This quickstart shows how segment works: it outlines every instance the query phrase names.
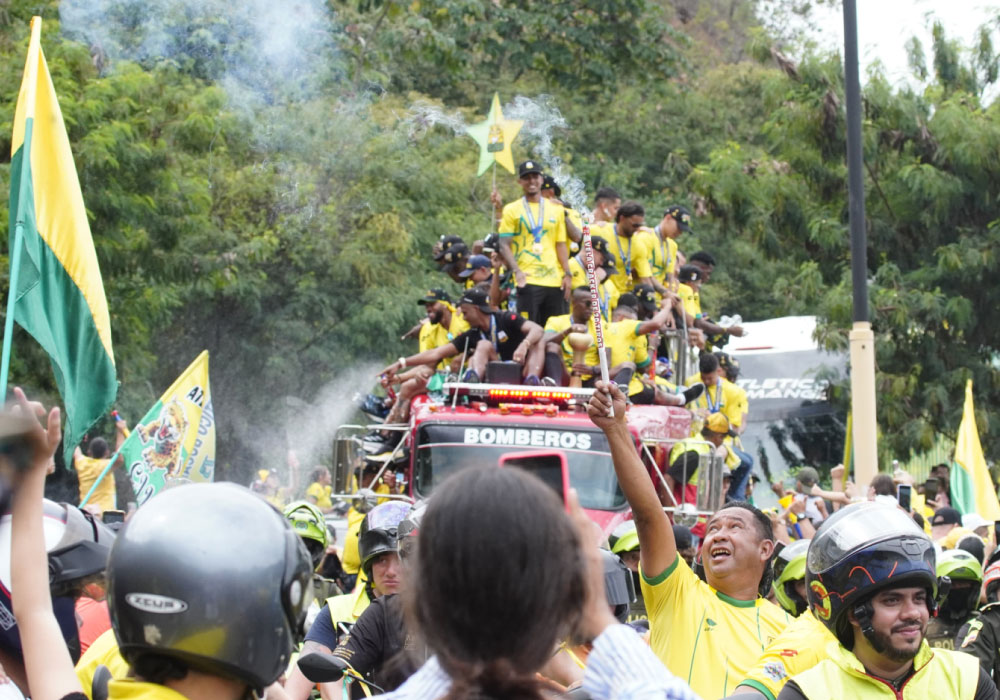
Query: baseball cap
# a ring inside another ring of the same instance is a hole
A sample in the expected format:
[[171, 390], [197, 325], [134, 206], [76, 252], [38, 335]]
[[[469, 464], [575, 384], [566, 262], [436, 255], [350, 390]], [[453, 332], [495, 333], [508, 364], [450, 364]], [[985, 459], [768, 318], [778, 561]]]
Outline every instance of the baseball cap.
[[593, 251], [601, 252], [604, 257], [604, 263], [601, 267], [609, 269], [613, 269], [616, 262], [616, 256], [610, 251], [607, 240], [601, 237], [596, 236], [591, 238]]
[[933, 526], [951, 524], [960, 525], [962, 521], [961, 514], [956, 509], [949, 507], [944, 507], [935, 511], [931, 524]]
[[438, 288], [434, 288], [428, 290], [422, 298], [417, 301], [417, 304], [422, 305], [431, 304], [440, 301], [451, 303], [450, 296], [442, 289]]
[[500, 247], [499, 234], [492, 232], [487, 235], [483, 242], [482, 251], [485, 253], [500, 252]]
[[640, 307], [647, 311], [657, 311], [657, 307], [655, 291], [652, 286], [644, 284], [638, 284], [633, 287], [633, 293], [638, 300]]
[[801, 482], [805, 487], [811, 487], [817, 483], [819, 476], [817, 470], [811, 467], [804, 467], [799, 470], [796, 476], [797, 481]]
[[678, 524], [674, 524], [672, 527], [675, 539], [676, 549], [686, 549], [693, 546], [691, 529], [685, 526]]
[[993, 523], [987, 520], [977, 513], [970, 513], [962, 516], [961, 521], [962, 527], [970, 530], [974, 530], [980, 527], [989, 526]]
[[518, 177], [520, 178], [533, 173], [542, 174], [540, 164], [532, 160], [528, 160], [521, 162], [518, 166]]
[[434, 260], [439, 262], [450, 263], [454, 262], [461, 255], [468, 252], [468, 248], [461, 237], [454, 235], [443, 235], [440, 240], [441, 245], [438, 253], [434, 255]]
[[739, 375], [740, 365], [739, 361], [732, 357], [730, 354], [721, 352], [714, 353], [718, 358], [720, 367], [727, 371], [727, 373], [731, 373], [735, 375]]
[[556, 183], [553, 177], [549, 175], [545, 175], [542, 184], [541, 189], [552, 189], [556, 197], [561, 197], [561, 190], [560, 186]]
[[459, 304], [468, 304], [476, 307], [480, 310], [486, 313], [492, 313], [492, 309], [490, 308], [488, 296], [486, 292], [480, 289], [474, 287], [465, 291], [463, 295], [459, 300]]
[[465, 269], [458, 273], [458, 276], [464, 278], [471, 276], [476, 270], [483, 268], [490, 268], [491, 264], [490, 260], [487, 256], [481, 255], [473, 255], [467, 260]]
[[705, 427], [710, 431], [722, 434], [728, 434], [730, 430], [730, 425], [729, 421], [724, 414], [717, 412], [709, 415], [705, 422]]
[[678, 272], [678, 278], [680, 282], [699, 281], [702, 279], [702, 273], [700, 269], [693, 265], [683, 265]]
[[691, 231], [690, 223], [691, 221], [691, 215], [686, 207], [679, 205], [670, 205], [665, 212], [665, 216], [668, 215], [672, 217], [677, 223], [679, 228], [686, 233]]
[[627, 292], [620, 295], [617, 306], [628, 306], [638, 310], [639, 300], [633, 293]]

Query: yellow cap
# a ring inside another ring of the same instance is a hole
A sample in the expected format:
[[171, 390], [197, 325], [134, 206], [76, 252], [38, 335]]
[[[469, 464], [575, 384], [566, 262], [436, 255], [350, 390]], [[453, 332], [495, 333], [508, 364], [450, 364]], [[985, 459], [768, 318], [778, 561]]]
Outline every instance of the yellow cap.
[[726, 416], [721, 413], [717, 412], [709, 415], [705, 423], [707, 429], [720, 434], [728, 434], [730, 428], [730, 424]]

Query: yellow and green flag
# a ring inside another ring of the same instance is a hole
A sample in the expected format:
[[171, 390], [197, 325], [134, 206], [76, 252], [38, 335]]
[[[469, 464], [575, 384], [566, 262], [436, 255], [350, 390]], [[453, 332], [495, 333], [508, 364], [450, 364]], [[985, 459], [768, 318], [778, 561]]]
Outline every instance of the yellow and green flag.
[[123, 444], [120, 451], [139, 506], [163, 489], [168, 481], [211, 482], [214, 477], [215, 455], [215, 425], [209, 381], [209, 355], [207, 350], [202, 352], [151, 408]]
[[31, 23], [31, 38], [13, 124], [10, 199], [11, 265], [13, 320], [33, 336], [49, 356], [66, 411], [65, 442], [67, 458], [89, 428], [112, 404], [118, 391], [107, 302], [73, 158], [57, 98], [40, 45], [41, 17], [34, 17]]
[[995, 485], [988, 470], [981, 445], [975, 419], [972, 386], [972, 379], [967, 382], [963, 415], [956, 440], [954, 462], [950, 477], [951, 502], [964, 514], [976, 513], [988, 520], [1000, 520], [1000, 508]]

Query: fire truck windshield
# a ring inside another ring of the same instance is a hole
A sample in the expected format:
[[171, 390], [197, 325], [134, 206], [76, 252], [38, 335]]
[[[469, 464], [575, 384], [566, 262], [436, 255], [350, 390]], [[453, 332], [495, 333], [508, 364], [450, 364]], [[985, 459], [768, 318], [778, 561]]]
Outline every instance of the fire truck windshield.
[[529, 450], [561, 449], [567, 456], [570, 485], [577, 491], [582, 507], [595, 510], [620, 510], [626, 506], [626, 500], [617, 481], [605, 436], [599, 431], [572, 430], [560, 427], [546, 428], [510, 425], [503, 426], [439, 424], [425, 423], [418, 429], [414, 474], [414, 490], [419, 497], [427, 497], [436, 485], [453, 472], [469, 466], [497, 466], [501, 454]]

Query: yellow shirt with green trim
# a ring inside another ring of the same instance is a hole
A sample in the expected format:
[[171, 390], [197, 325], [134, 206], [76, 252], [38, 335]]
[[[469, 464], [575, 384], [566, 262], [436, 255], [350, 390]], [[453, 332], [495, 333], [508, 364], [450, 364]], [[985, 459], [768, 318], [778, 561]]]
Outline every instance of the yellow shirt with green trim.
[[[561, 333], [573, 324], [571, 313], [558, 316], [550, 316], [544, 328], [545, 333]], [[567, 337], [561, 341], [563, 363], [569, 373], [572, 369], [574, 353]], [[586, 351], [584, 362], [592, 367], [600, 364], [595, 340]], [[589, 316], [587, 324], [588, 333], [594, 338], [596, 334], [594, 329], [593, 318]]]
[[[448, 343], [469, 329], [469, 325], [460, 312], [448, 303], [448, 307], [451, 311], [451, 321], [447, 328], [440, 324], [425, 323], [421, 328], [419, 336], [419, 353], [439, 347]], [[450, 365], [451, 357], [440, 361], [436, 367], [440, 370], [447, 370]]]
[[625, 362], [634, 362], [636, 366], [636, 371], [633, 375], [628, 388], [628, 395], [633, 395], [643, 391], [644, 387], [638, 376], [640, 372], [648, 367], [651, 361], [648, 354], [648, 337], [637, 333], [641, 322], [629, 319], [608, 324], [604, 329], [604, 336], [605, 346], [610, 349], [610, 368]]
[[321, 509], [327, 509], [332, 508], [332, 501], [330, 496], [333, 488], [329, 485], [324, 485], [317, 482], [312, 482], [306, 490], [306, 495], [315, 499], [315, 505]]
[[592, 236], [599, 236], [607, 242], [608, 248], [615, 257], [615, 272], [608, 278], [617, 289], [620, 294], [630, 291], [633, 285], [632, 274], [635, 268], [633, 262], [637, 247], [633, 237], [629, 238], [618, 235], [615, 226], [609, 224], [598, 228], [592, 227], [591, 232]]
[[808, 610], [793, 620], [767, 648], [750, 671], [739, 685], [755, 689], [770, 700], [775, 700], [789, 678], [811, 668], [827, 657], [826, 646], [835, 639], [828, 629]]
[[672, 565], [652, 580], [641, 574], [641, 588], [651, 626], [650, 648], [672, 673], [688, 683], [694, 692], [703, 698], [721, 698], [729, 695], [744, 678], [768, 646], [772, 644], [791, 619], [783, 609], [763, 599], [740, 601], [723, 594], [699, 579], [685, 562], [678, 556]]
[[[526, 277], [526, 284], [549, 287], [560, 287], [564, 274], [556, 253], [556, 244], [567, 242], [564, 209], [561, 204], [542, 198], [539, 203], [527, 202], [522, 198], [508, 204], [504, 207], [499, 228], [499, 236], [510, 240], [511, 252]], [[538, 235], [537, 245], [531, 230], [530, 221], [542, 227]]]
[[635, 272], [638, 278], [651, 277], [662, 284], [669, 275], [674, 272], [677, 258], [677, 243], [671, 239], [662, 239], [652, 228], [643, 227], [633, 236], [635, 249], [633, 255]]
[[[86, 456], [79, 456], [73, 458], [73, 466], [77, 473], [81, 500], [85, 497], [108, 463], [109, 459], [99, 459]], [[96, 505], [102, 511], [115, 509], [116, 503], [114, 468], [111, 469], [98, 485], [88, 503]]]
[[677, 292], [681, 300], [684, 309], [687, 316], [692, 319], [696, 319], [703, 316], [700, 303], [700, 293], [688, 284], [679, 283]]
[[[617, 305], [620, 294], [617, 287], [607, 278], [598, 285], [598, 295], [602, 318], [605, 323], [610, 323], [613, 310]], [[572, 277], [572, 288], [583, 286], [589, 287], [589, 281], [584, 263], [579, 256], [572, 256], [569, 261], [569, 267]]]

